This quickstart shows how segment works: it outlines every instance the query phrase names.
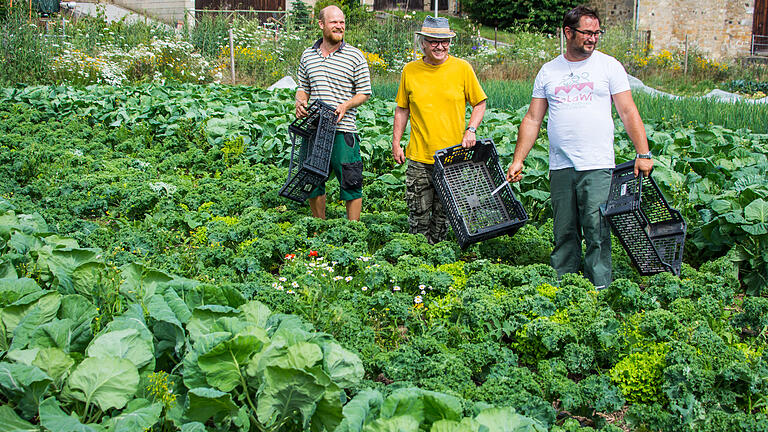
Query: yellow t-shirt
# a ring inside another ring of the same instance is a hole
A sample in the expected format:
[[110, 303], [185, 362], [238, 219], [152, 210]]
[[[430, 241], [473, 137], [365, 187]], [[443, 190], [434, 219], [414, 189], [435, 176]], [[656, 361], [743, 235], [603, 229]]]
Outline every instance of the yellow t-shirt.
[[450, 56], [443, 64], [437, 66], [428, 64], [421, 60], [410, 62], [404, 67], [396, 99], [397, 107], [410, 109], [411, 132], [410, 139], [406, 149], [406, 158], [428, 164], [434, 164], [433, 154], [438, 150], [455, 145], [460, 144], [464, 134], [466, 122], [466, 103], [474, 106], [487, 98], [470, 64], [464, 60]]

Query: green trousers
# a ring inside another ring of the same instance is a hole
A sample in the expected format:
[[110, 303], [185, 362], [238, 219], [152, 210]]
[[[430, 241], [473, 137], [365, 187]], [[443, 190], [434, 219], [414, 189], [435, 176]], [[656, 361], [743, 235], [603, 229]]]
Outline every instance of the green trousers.
[[[363, 166], [360, 151], [360, 139], [357, 133], [340, 132], [336, 132], [330, 160], [329, 173], [329, 179], [334, 176], [339, 180], [340, 188], [340, 200], [347, 201], [357, 199], [362, 197], [363, 174]], [[310, 193], [309, 198], [314, 198], [326, 194], [325, 183], [319, 185]]]
[[600, 214], [599, 206], [607, 201], [611, 179], [611, 169], [576, 171], [571, 168], [550, 171], [550, 186], [554, 220], [554, 247], [551, 257], [551, 264], [556, 271], [559, 277], [567, 273], [576, 273], [581, 269], [582, 239], [586, 245], [583, 269], [585, 276], [598, 288], [607, 287], [611, 282], [611, 247], [610, 226], [607, 220]]

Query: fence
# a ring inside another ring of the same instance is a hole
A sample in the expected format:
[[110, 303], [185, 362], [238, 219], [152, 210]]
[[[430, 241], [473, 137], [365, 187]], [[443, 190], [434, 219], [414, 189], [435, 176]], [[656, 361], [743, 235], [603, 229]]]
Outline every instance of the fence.
[[750, 54], [754, 56], [768, 56], [768, 35], [752, 35], [751, 46]]
[[224, 10], [202, 9], [186, 9], [186, 22], [191, 25], [206, 15], [216, 15], [221, 16], [230, 21], [236, 18], [258, 18], [260, 22], [271, 23], [278, 26], [283, 26], [287, 17], [289, 12], [284, 10]]

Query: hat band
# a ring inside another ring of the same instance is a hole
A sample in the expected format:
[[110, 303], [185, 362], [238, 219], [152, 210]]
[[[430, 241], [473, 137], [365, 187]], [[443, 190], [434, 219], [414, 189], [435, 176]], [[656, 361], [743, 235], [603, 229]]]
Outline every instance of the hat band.
[[453, 33], [450, 29], [442, 28], [422, 27], [421, 32], [425, 33], [444, 34], [451, 34]]

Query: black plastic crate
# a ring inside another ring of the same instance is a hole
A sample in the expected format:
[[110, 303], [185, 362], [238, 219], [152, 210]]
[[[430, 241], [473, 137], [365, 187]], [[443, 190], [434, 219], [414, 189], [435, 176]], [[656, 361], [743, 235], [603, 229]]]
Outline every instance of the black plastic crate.
[[334, 108], [322, 101], [315, 101], [308, 107], [308, 115], [304, 118], [295, 120], [289, 127], [289, 135], [292, 142], [292, 146], [288, 177], [284, 185], [279, 192], [279, 195], [301, 203], [307, 199], [313, 189], [328, 179], [330, 159], [336, 132], [336, 116]]
[[437, 151], [434, 156], [435, 162], [432, 176], [436, 192], [444, 207], [460, 246], [464, 248], [473, 243], [504, 235], [513, 235], [528, 221], [528, 216], [520, 202], [516, 198], [510, 186], [506, 185], [494, 195], [490, 194], [506, 180], [506, 174], [501, 168], [495, 146], [491, 139], [477, 140], [475, 147], [465, 149], [458, 145]]
[[679, 211], [671, 208], [663, 196], [654, 180], [649, 176], [634, 176], [634, 160], [619, 165], [613, 170], [611, 186], [607, 202], [601, 206], [601, 212], [608, 220], [614, 232], [641, 275], [649, 275], [667, 271], [680, 275], [686, 231], [686, 224]]

